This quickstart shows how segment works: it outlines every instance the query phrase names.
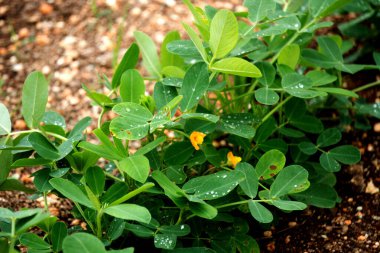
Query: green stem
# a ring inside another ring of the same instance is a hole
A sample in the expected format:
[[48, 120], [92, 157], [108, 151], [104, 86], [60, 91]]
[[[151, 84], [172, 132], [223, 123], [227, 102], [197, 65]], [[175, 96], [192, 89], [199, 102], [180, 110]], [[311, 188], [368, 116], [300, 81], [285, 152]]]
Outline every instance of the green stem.
[[10, 249], [9, 247], [10, 251], [10, 252], [14, 252], [15, 243], [17, 238], [16, 233], [16, 218], [12, 217], [11, 220], [11, 234]]
[[114, 179], [115, 181], [124, 182], [123, 180], [109, 173], [105, 172], [105, 175], [110, 178]]
[[258, 128], [260, 126], [267, 120], [278, 110], [287, 102], [293, 97], [291, 96], [288, 97], [284, 100], [282, 101], [267, 114], [264, 117], [260, 123], [257, 127]]
[[357, 92], [365, 90], [376, 86], [380, 85], [380, 80], [364, 85], [352, 90], [353, 92]]
[[98, 124], [98, 128], [101, 128], [101, 123], [103, 116], [105, 112], [104, 108], [102, 108], [101, 112], [98, 119], [98, 123], [96, 124]]
[[30, 133], [37, 132], [43, 134], [49, 135], [56, 138], [60, 139], [64, 141], [68, 140], [68, 139], [60, 135], [50, 132], [43, 132], [40, 130], [36, 129], [32, 129], [30, 130], [20, 131], [9, 133], [8, 136], [24, 134], [25, 133]]
[[146, 191], [154, 186], [154, 183], [147, 183], [130, 192], [124, 196], [116, 200], [109, 205], [110, 206], [112, 206], [120, 204], [141, 193]]
[[44, 208], [46, 212], [49, 212], [48, 205], [47, 197], [47, 193], [45, 192], [43, 192], [44, 204]]
[[259, 182], [259, 185], [266, 190], [268, 190], [269, 192], [269, 190], [266, 186]]
[[91, 221], [87, 219], [85, 215], [83, 210], [78, 203], [73, 201], [74, 204], [80, 213], [81, 215], [89, 226], [93, 232], [94, 233], [96, 233], [96, 231]]
[[179, 216], [177, 221], [175, 225], [177, 225], [181, 223], [183, 215], [185, 211], [185, 208], [181, 208]]
[[244, 200], [230, 203], [218, 206], [217, 206], [214, 208], [220, 209], [226, 207], [237, 205], [245, 204], [249, 202], [249, 201], [258, 202], [270, 202], [273, 200], [254, 200], [250, 199], [248, 200]]
[[101, 219], [102, 221], [103, 210], [101, 209], [99, 210], [98, 211], [96, 219], [97, 232], [97, 236], [100, 240], [102, 237], [102, 228]]

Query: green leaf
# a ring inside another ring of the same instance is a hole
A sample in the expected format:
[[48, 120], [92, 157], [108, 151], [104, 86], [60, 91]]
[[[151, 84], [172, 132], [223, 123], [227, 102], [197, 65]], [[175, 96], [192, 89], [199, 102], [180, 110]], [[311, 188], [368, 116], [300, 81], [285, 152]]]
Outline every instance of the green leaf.
[[320, 86], [332, 83], [332, 82], [336, 81], [337, 77], [335, 75], [331, 75], [325, 72], [326, 71], [312, 70], [306, 74], [306, 77], [310, 79], [312, 81], [312, 85], [313, 87]]
[[139, 237], [147, 238], [152, 237], [155, 235], [155, 231], [153, 231], [150, 229], [144, 226], [135, 224], [126, 223], [125, 228], [130, 231], [134, 234]]
[[325, 130], [318, 136], [317, 143], [318, 147], [324, 147], [333, 145], [337, 143], [341, 140], [342, 136], [340, 130], [336, 128], [330, 128]]
[[113, 89], [117, 88], [120, 84], [120, 80], [122, 75], [125, 71], [129, 69], [133, 69], [136, 65], [138, 61], [139, 55], [139, 50], [138, 46], [134, 43], [132, 43], [132, 44], [128, 49], [124, 55], [121, 61], [117, 67], [112, 79], [112, 87]]
[[177, 237], [177, 236], [169, 234], [156, 234], [154, 237], [154, 244], [156, 248], [168, 249], [169, 250], [174, 249], [176, 245]]
[[278, 59], [278, 64], [281, 64], [289, 66], [290, 68], [294, 70], [298, 63], [300, 56], [300, 49], [299, 45], [295, 44], [290, 44], [283, 48], [280, 53]]
[[86, 117], [82, 119], [74, 126], [74, 127], [72, 131], [70, 132], [67, 138], [71, 138], [78, 139], [78, 140], [82, 138], [82, 133], [87, 127], [91, 125], [92, 119], [91, 117]]
[[243, 191], [247, 196], [251, 198], [255, 198], [257, 194], [258, 188], [258, 178], [256, 170], [250, 165], [250, 164], [242, 162], [244, 163], [238, 163], [234, 171], [238, 171], [244, 174], [244, 180], [239, 183], [239, 185]]
[[62, 249], [63, 247], [63, 253], [106, 253], [105, 247], [103, 243], [97, 238], [93, 235], [86, 233], [75, 233], [71, 235], [66, 237], [63, 242]]
[[124, 102], [117, 105], [113, 107], [113, 111], [124, 117], [118, 117], [112, 120], [110, 124], [110, 130], [117, 138], [121, 139], [136, 140], [141, 139], [147, 135], [149, 130], [149, 122], [153, 116], [149, 110], [141, 105], [129, 102]]
[[11, 166], [11, 168], [26, 167], [32, 167], [40, 165], [46, 165], [51, 163], [51, 160], [49, 160], [41, 158], [29, 159], [31, 158], [22, 158], [24, 159], [19, 159], [14, 162]]
[[281, 127], [280, 129], [279, 127], [279, 132], [284, 135], [289, 137], [296, 138], [301, 138], [305, 136], [306, 135], [302, 132], [301, 131], [290, 128]]
[[179, 206], [183, 205], [185, 204], [183, 200], [183, 199], [186, 195], [182, 189], [180, 188], [174, 183], [166, 176], [161, 171], [155, 170], [152, 174], [153, 179], [157, 182], [164, 191], [166, 196], [168, 196], [174, 202]]
[[127, 102], [139, 103], [141, 98], [145, 93], [145, 86], [144, 81], [140, 74], [137, 70], [131, 69], [129, 69], [122, 74], [120, 81], [120, 95], [122, 99], [122, 101]]
[[56, 147], [45, 137], [41, 134], [36, 132], [34, 132], [30, 134], [28, 139], [31, 144], [38, 154], [42, 157], [46, 159], [52, 160], [56, 160], [60, 158], [60, 156]]
[[273, 198], [277, 198], [283, 196], [287, 194], [296, 188], [300, 185], [305, 183], [308, 179], [308, 173], [302, 166], [296, 165], [292, 165], [286, 167], [280, 171], [270, 188], [270, 196]]
[[281, 82], [281, 84], [284, 90], [291, 95], [297, 97], [306, 99], [315, 97], [319, 96], [323, 96], [327, 95], [327, 93], [320, 91], [309, 90], [312, 86], [312, 81], [308, 78], [305, 76], [301, 75], [297, 73], [289, 73], [291, 74], [286, 74], [283, 78]]
[[117, 218], [136, 221], [144, 223], [150, 223], [151, 219], [151, 216], [149, 212], [145, 207], [134, 204], [119, 204], [121, 205], [117, 205], [109, 207], [105, 209], [104, 210], [105, 213]]
[[0, 217], [2, 217], [4, 219], [10, 219], [14, 218], [15, 214], [10, 210], [6, 208], [0, 207]]
[[293, 201], [279, 200], [275, 200], [271, 203], [273, 203], [273, 205], [280, 209], [287, 211], [299, 210], [303, 210], [308, 207], [307, 206], [307, 205], [301, 202]]
[[31, 233], [25, 233], [21, 235], [19, 239], [21, 243], [29, 249], [38, 250], [46, 250], [50, 249], [50, 245], [41, 238], [35, 234]]
[[256, 166], [256, 172], [259, 180], [265, 180], [270, 178], [274, 176], [282, 170], [285, 164], [286, 160], [286, 159], [285, 155], [281, 152], [275, 149], [274, 149], [267, 152], [263, 155], [260, 158]]
[[313, 183], [307, 190], [296, 194], [292, 194], [292, 198], [293, 197], [297, 200], [307, 204], [322, 208], [333, 208], [335, 205], [337, 201], [338, 196], [335, 190], [330, 186], [325, 184], [317, 183]]
[[332, 149], [328, 152], [331, 156], [331, 157], [344, 164], [350, 165], [359, 162], [361, 158], [360, 151], [356, 147], [349, 145], [344, 145]]
[[318, 38], [317, 36], [317, 41], [320, 48], [321, 52], [329, 58], [336, 62], [343, 62], [343, 59], [341, 51], [338, 45], [335, 40], [330, 37], [326, 36], [319, 36]]
[[185, 172], [183, 170], [183, 165], [173, 165], [166, 168], [166, 174], [169, 179], [177, 184], [182, 184], [186, 180], [187, 176]]
[[[2, 182], [7, 179], [8, 176], [11, 169], [11, 167], [13, 160], [12, 150], [0, 150], [0, 159], [1, 163], [0, 172], [0, 186]], [[4, 145], [10, 145], [12, 144], [12, 140], [11, 139], [3, 138], [4, 139], [0, 139], [0, 145], [6, 144]]]
[[272, 105], [276, 104], [279, 100], [279, 95], [274, 91], [266, 87], [264, 87], [256, 90], [254, 96], [255, 94], [255, 98], [259, 103], [267, 105]]
[[220, 130], [232, 134], [245, 138], [249, 139], [254, 137], [256, 132], [256, 130], [252, 127], [253, 121], [253, 119], [252, 114], [244, 113], [234, 113], [236, 114], [232, 114], [222, 115], [222, 116], [219, 122], [218, 127]]
[[157, 107], [157, 109], [161, 109], [162, 108], [166, 105], [173, 99], [178, 95], [176, 87], [164, 85], [165, 84], [161, 82], [157, 82], [154, 87], [153, 97]]
[[[161, 52], [160, 50], [161, 56], [161, 63], [162, 67], [171, 66], [176, 66], [180, 68], [183, 66], [183, 61], [181, 57], [168, 51], [167, 46], [170, 42], [178, 40], [181, 40], [180, 35], [178, 31], [172, 31], [168, 33], [167, 33], [161, 46]], [[164, 69], [161, 71], [164, 72]]]
[[298, 128], [303, 131], [307, 132], [308, 133], [319, 133], [323, 131], [323, 125], [320, 119], [313, 116], [305, 115], [301, 116], [303, 117], [298, 118], [294, 118], [290, 119], [290, 124]]
[[194, 214], [200, 217], [207, 219], [212, 219], [216, 217], [218, 213], [218, 210], [214, 207], [204, 202], [190, 202], [189, 205], [190, 211]]
[[320, 67], [328, 69], [333, 68], [337, 65], [337, 62], [331, 59], [323, 54], [318, 52], [318, 51], [311, 49], [303, 49], [301, 54], [302, 56], [302, 60], [306, 61], [308, 63], [313, 65], [314, 66]]
[[[202, 57], [199, 52], [197, 48], [191, 40], [177, 40], [169, 43], [167, 46], [168, 51], [174, 54], [181, 56], [182, 58], [201, 59], [202, 59]], [[203, 49], [202, 43], [200, 40], [200, 44]]]
[[152, 76], [157, 79], [161, 79], [162, 78], [161, 73], [161, 65], [157, 54], [156, 47], [153, 41], [149, 36], [144, 33], [140, 31], [135, 31], [134, 34], [137, 43], [141, 51], [143, 59], [143, 65]]
[[105, 175], [102, 169], [101, 168], [97, 166], [92, 166], [94, 167], [91, 167], [86, 170], [85, 179], [86, 183], [94, 194], [97, 196], [99, 196], [103, 193], [105, 185]]
[[79, 203], [90, 208], [94, 209], [94, 207], [92, 203], [87, 196], [83, 193], [79, 187], [72, 182], [66, 179], [58, 178], [54, 178], [49, 180], [50, 184], [58, 191], [63, 195], [71, 200]]
[[194, 151], [194, 147], [192, 146], [190, 142], [174, 142], [173, 144], [168, 147], [165, 151], [163, 159], [169, 165], [178, 165], [183, 164], [190, 158]]
[[272, 64], [271, 64], [268, 62], [259, 62], [255, 64], [258, 67], [262, 74], [262, 77], [258, 79], [259, 82], [265, 86], [271, 86], [273, 83], [275, 79], [276, 73], [276, 71]]
[[68, 233], [67, 228], [64, 222], [58, 222], [54, 224], [51, 231], [51, 235], [52, 247], [53, 251], [58, 252], [62, 250], [62, 248], [63, 240], [67, 237]]
[[215, 123], [219, 120], [219, 116], [211, 114], [201, 113], [185, 113], [180, 116], [183, 119], [197, 119], [207, 121], [214, 123]]
[[21, 191], [23, 192], [30, 193], [30, 194], [35, 192], [35, 190], [27, 187], [22, 183], [16, 179], [9, 178], [9, 179], [4, 180], [0, 185], [0, 191]]
[[212, 20], [210, 28], [210, 40], [209, 42], [211, 50], [213, 53], [213, 58], [216, 59], [222, 58], [228, 54], [235, 46], [237, 42], [239, 37], [238, 28], [238, 24], [236, 18], [232, 12], [227, 10], [219, 10], [216, 14]]
[[141, 183], [144, 183], [149, 175], [150, 168], [149, 163], [149, 161], [145, 156], [141, 155], [135, 155], [124, 159], [119, 162], [119, 164], [118, 168], [123, 171], [129, 176], [135, 180]]
[[221, 171], [210, 175], [193, 178], [183, 185], [183, 190], [189, 193], [194, 193], [194, 197], [204, 200], [210, 200], [219, 198], [224, 196], [231, 192], [238, 184], [244, 180], [243, 174], [239, 172], [233, 171]]
[[202, 63], [197, 63], [190, 67], [185, 76], [183, 82], [182, 87], [180, 90], [179, 94], [183, 96], [181, 103], [181, 107], [182, 111], [187, 111], [197, 105], [200, 99], [204, 94], [206, 92], [209, 85], [209, 76], [206, 64]]
[[127, 185], [123, 182], [118, 182], [116, 183], [115, 183], [110, 186], [102, 197], [101, 200], [102, 203], [111, 203], [121, 198], [126, 195], [129, 191], [129, 189]]
[[163, 67], [162, 72], [163, 75], [167, 77], [179, 78], [183, 79], [185, 75], [185, 71], [182, 69], [176, 66], [165, 66], [167, 67]]
[[160, 136], [162, 137], [159, 137], [155, 140], [150, 142], [136, 151], [133, 155], [144, 155], [157, 147], [162, 143], [166, 141], [166, 137], [164, 136]]
[[44, 76], [41, 72], [36, 72], [36, 71], [29, 74], [25, 80], [23, 89], [22, 94], [22, 106], [21, 111], [26, 123], [29, 128], [38, 128], [41, 121], [45, 112], [45, 110], [48, 98], [48, 83]]
[[328, 153], [323, 153], [320, 157], [320, 163], [321, 165], [326, 171], [331, 172], [335, 172], [340, 171], [341, 167], [341, 165]]
[[[120, 160], [124, 158], [118, 154], [114, 152], [104, 145], [97, 145], [87, 142], [81, 141], [78, 145], [78, 146], [86, 151], [91, 152], [93, 156], [93, 157], [87, 159], [91, 159], [92, 160], [82, 160], [85, 159], [84, 154], [80, 155], [77, 155], [77, 153], [73, 153], [76, 158], [78, 163], [86, 162], [85, 163], [86, 167], [92, 166], [90, 164], [92, 163], [97, 161], [99, 157], [103, 157], [110, 160]], [[78, 170], [84, 170], [85, 167], [77, 166], [77, 168], [81, 168]], [[87, 161], [88, 161], [89, 164], [87, 164]]]
[[42, 122], [46, 125], [51, 125], [58, 126], [62, 128], [66, 128], [66, 123], [64, 117], [58, 113], [53, 111], [47, 111], [49, 112], [45, 112], [43, 118], [42, 117]]
[[245, 5], [248, 9], [248, 17], [252, 22], [257, 23], [262, 20], [275, 10], [276, 6], [276, 3], [272, 0], [245, 0], [244, 3], [244, 7]]
[[326, 87], [317, 87], [319, 88], [314, 88], [312, 89], [319, 92], [323, 92], [333, 94], [341, 95], [349, 97], [358, 98], [360, 97], [354, 92], [349, 90], [348, 90], [340, 88]]
[[53, 189], [49, 182], [50, 176], [50, 169], [48, 168], [44, 168], [32, 174], [34, 177], [34, 184], [38, 191], [43, 192], [47, 192]]
[[159, 231], [164, 234], [170, 234], [178, 236], [185, 236], [189, 234], [190, 232], [190, 226], [189, 226], [185, 224], [179, 224], [177, 225], [165, 225], [158, 228]]
[[7, 109], [4, 104], [0, 103], [0, 135], [2, 135], [9, 134], [11, 131], [11, 122], [9, 113]]
[[253, 64], [243, 59], [235, 57], [230, 57], [232, 58], [226, 58], [218, 61], [211, 65], [210, 69], [214, 71], [229, 74], [240, 76], [257, 78], [262, 76], [262, 75], [259, 69]]
[[311, 142], [305, 141], [303, 142], [302, 142], [298, 144], [298, 149], [299, 147], [300, 151], [308, 155], [312, 155], [316, 153], [317, 151], [317, 146]]
[[253, 200], [249, 200], [248, 202], [248, 206], [251, 214], [258, 222], [263, 223], [269, 223], [273, 221], [273, 216], [271, 212], [268, 209], [258, 202]]
[[177, 248], [172, 251], [174, 253], [215, 253], [217, 252], [213, 250], [205, 247], [193, 247], [189, 248]]
[[194, 44], [202, 58], [204, 62], [208, 62], [208, 56], [204, 47], [201, 40], [195, 31], [187, 24], [182, 22], [182, 24], [191, 40]]

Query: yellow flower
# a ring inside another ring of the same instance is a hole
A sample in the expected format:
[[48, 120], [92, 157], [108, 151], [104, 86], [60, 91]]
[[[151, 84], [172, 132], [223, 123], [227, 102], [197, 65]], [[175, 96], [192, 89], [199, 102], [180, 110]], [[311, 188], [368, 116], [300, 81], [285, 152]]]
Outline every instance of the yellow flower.
[[204, 137], [207, 135], [201, 132], [199, 132], [195, 131], [191, 133], [190, 138], [191, 143], [196, 150], [199, 150], [200, 149], [198, 145], [203, 143], [204, 139]]
[[235, 168], [238, 163], [242, 160], [242, 158], [238, 156], [234, 156], [232, 152], [230, 152], [232, 151], [228, 152], [227, 157], [227, 165], [232, 167]]

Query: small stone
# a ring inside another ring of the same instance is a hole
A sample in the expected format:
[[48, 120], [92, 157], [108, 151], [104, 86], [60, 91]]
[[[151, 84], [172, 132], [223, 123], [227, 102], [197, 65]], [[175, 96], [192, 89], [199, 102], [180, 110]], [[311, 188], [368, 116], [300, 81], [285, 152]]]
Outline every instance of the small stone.
[[368, 238], [364, 235], [361, 235], [356, 239], [359, 241], [364, 241]]
[[2, 47], [0, 47], [0, 55], [3, 56], [7, 54], [8, 52], [8, 50], [6, 48]]
[[76, 226], [80, 224], [81, 222], [82, 221], [78, 219], [74, 219], [71, 223], [70, 225], [72, 226]]
[[350, 203], [353, 202], [353, 198], [348, 198], [348, 200], [346, 200]]
[[40, 13], [44, 15], [48, 15], [52, 13], [53, 9], [53, 6], [47, 3], [42, 3], [39, 8]]
[[18, 37], [21, 39], [29, 37], [30, 33], [28, 29], [24, 27], [25, 28], [21, 28], [18, 33]]
[[296, 226], [297, 226], [297, 222], [291, 221], [293, 222], [289, 222], [288, 225], [291, 229], [292, 228]]
[[24, 68], [24, 67], [22, 63], [17, 63], [19, 64], [16, 64], [12, 66], [12, 70], [16, 72], [21, 72]]
[[346, 220], [345, 219], [344, 224], [349, 225], [351, 225], [352, 221], [350, 220]]
[[58, 208], [54, 207], [49, 207], [49, 211], [51, 215], [58, 217], [60, 213]]
[[379, 242], [375, 242], [373, 246], [374, 249], [375, 247], [375, 249], [379, 247], [380, 243]]
[[287, 236], [286, 236], [285, 240], [285, 244], [288, 244], [291, 240], [291, 236], [289, 235]]
[[50, 43], [50, 39], [47, 35], [41, 34], [40, 34], [36, 36], [35, 41], [38, 46], [45, 46], [49, 44]]
[[270, 231], [264, 231], [263, 235], [266, 237], [271, 237], [272, 236], [272, 232]]
[[370, 194], [374, 194], [379, 193], [379, 188], [375, 186], [371, 178], [367, 185], [365, 191], [366, 193]]
[[362, 206], [359, 206], [355, 209], [358, 211], [362, 211], [363, 210]]
[[342, 228], [342, 233], [344, 234], [348, 231], [349, 227], [347, 225], [343, 225]]
[[363, 217], [363, 213], [359, 211], [360, 212], [358, 212], [354, 215], [356, 216], [360, 219], [364, 218]]
[[46, 75], [50, 73], [51, 72], [51, 68], [49, 66], [45, 65], [42, 69], [42, 73]]
[[14, 129], [17, 130], [23, 130], [27, 129], [27, 126], [24, 120], [23, 119], [19, 119], [15, 121], [14, 125]]
[[80, 225], [83, 230], [87, 230], [87, 224], [85, 222], [81, 222], [81, 224]]
[[321, 237], [325, 239], [326, 241], [328, 239], [327, 235], [322, 234]]
[[23, 174], [20, 179], [20, 181], [27, 184], [28, 183], [32, 183], [33, 181], [33, 177], [28, 176], [30, 175], [25, 175]]
[[374, 127], [374, 131], [376, 132], [380, 132], [380, 122], [379, 122], [375, 124]]
[[373, 152], [374, 150], [374, 146], [372, 144], [368, 144], [367, 149], [369, 152]]

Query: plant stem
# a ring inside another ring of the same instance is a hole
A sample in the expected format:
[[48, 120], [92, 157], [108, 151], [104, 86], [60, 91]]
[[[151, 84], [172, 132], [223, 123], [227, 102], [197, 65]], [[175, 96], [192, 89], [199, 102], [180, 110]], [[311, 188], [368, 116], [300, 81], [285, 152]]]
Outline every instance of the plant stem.
[[185, 208], [181, 208], [179, 216], [177, 221], [175, 225], [177, 225], [181, 223], [183, 214], [185, 212]]
[[83, 210], [77, 202], [73, 201], [74, 204], [82, 216], [93, 232], [94, 233], [96, 233], [96, 231], [93, 225], [90, 220], [87, 219], [85, 215]]
[[353, 92], [357, 92], [365, 90], [376, 86], [380, 85], [380, 80], [364, 85], [352, 90]]
[[123, 180], [109, 173], [105, 172], [105, 175], [108, 177], [120, 182], [125, 182]]
[[154, 183], [147, 183], [130, 192], [124, 196], [116, 200], [109, 205], [110, 206], [112, 206], [120, 204], [141, 193], [153, 187], [154, 185]]
[[49, 212], [48, 205], [47, 197], [47, 193], [45, 192], [43, 192], [44, 204], [44, 208], [46, 212]]
[[103, 213], [103, 210], [101, 209], [99, 210], [98, 211], [96, 219], [97, 232], [97, 236], [100, 240], [102, 237], [102, 226], [101, 221]]
[[56, 138], [60, 139], [64, 141], [68, 140], [68, 139], [60, 135], [50, 132], [42, 132], [41, 130], [35, 129], [29, 129], [31, 130], [20, 131], [9, 133], [8, 136], [24, 134], [25, 133], [30, 133], [37, 132], [43, 134], [49, 135]]
[[264, 117], [260, 123], [257, 127], [258, 128], [260, 126], [268, 119], [287, 102], [293, 97], [291, 96], [288, 97], [284, 100], [282, 101], [267, 114]]
[[273, 200], [254, 200], [250, 199], [248, 200], [244, 200], [230, 203], [214, 207], [218, 209], [231, 206], [245, 204], [249, 202], [249, 201], [258, 202], [270, 202]]
[[13, 252], [14, 250], [14, 248], [16, 240], [16, 218], [12, 217], [11, 220], [11, 236], [10, 247], [9, 245], [10, 252]]
[[98, 128], [101, 128], [101, 124], [102, 118], [105, 112], [104, 108], [103, 107], [99, 116], [97, 126], [98, 124]]

